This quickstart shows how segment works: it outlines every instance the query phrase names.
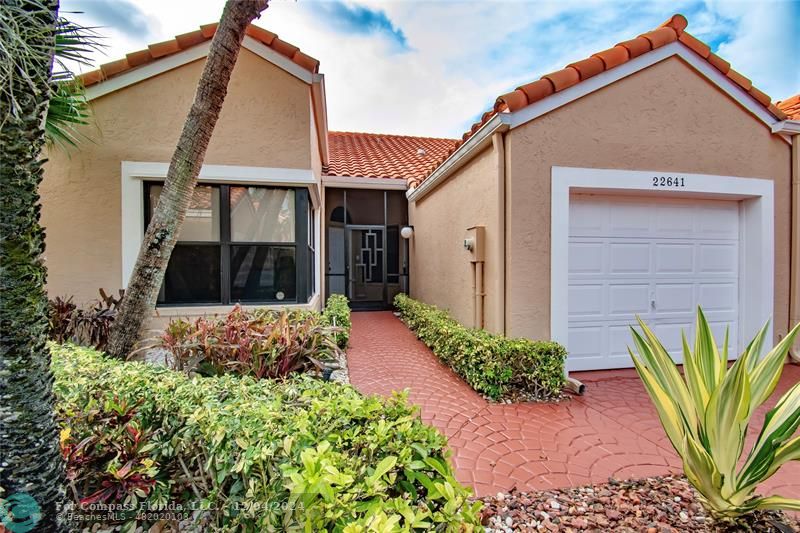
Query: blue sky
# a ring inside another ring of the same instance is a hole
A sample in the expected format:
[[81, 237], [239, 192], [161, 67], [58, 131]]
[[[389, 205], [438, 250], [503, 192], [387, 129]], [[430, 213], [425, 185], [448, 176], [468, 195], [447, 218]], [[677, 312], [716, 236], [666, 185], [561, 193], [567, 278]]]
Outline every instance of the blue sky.
[[[678, 11], [689, 19], [688, 31], [703, 41], [776, 100], [800, 93], [800, 1], [730, 1], [724, 0], [620, 1], [596, 0], [568, 1], [453, 1], [353, 2], [306, 0], [274, 0], [257, 24], [271, 30], [320, 61], [327, 85], [330, 129], [440, 136], [459, 136], [501, 93], [653, 28]], [[97, 57], [98, 63], [107, 61], [218, 19], [222, 9], [222, 0], [62, 0], [62, 11], [83, 11], [69, 16], [96, 27], [106, 37], [105, 57]]]

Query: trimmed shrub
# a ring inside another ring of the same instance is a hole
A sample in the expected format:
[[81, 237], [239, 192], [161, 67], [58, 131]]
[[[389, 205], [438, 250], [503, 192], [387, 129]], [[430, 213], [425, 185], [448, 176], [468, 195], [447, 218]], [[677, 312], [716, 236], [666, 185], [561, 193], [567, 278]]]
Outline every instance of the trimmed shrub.
[[566, 356], [566, 349], [558, 343], [509, 338], [484, 331], [465, 327], [450, 317], [448, 313], [433, 306], [416, 301], [404, 294], [397, 294], [394, 303], [408, 327], [442, 360], [478, 392], [493, 400], [508, 399], [535, 399], [546, 400], [558, 397], [564, 384], [564, 364]]
[[329, 297], [325, 308], [322, 314], [325, 321], [330, 325], [340, 329], [336, 333], [336, 341], [339, 347], [346, 348], [348, 344], [351, 326], [350, 309], [348, 300], [345, 295], [334, 294]]
[[322, 362], [335, 360], [341, 352], [335, 341], [339, 330], [328, 326], [318, 313], [302, 311], [279, 311], [265, 310], [245, 311], [237, 304], [227, 315], [219, 318], [200, 317], [193, 321], [178, 319], [171, 321], [165, 331], [158, 339], [157, 345], [171, 352], [174, 369], [206, 375], [220, 375], [224, 373], [247, 375], [259, 379], [283, 377], [295, 372], [307, 372], [315, 368], [320, 370]]
[[[54, 388], [67, 456], [85, 457], [73, 449], [87, 438], [104, 446], [84, 464], [101, 472], [81, 472], [81, 464], [70, 464], [73, 479], [88, 480], [87, 485], [71, 486], [77, 497], [117, 503], [138, 501], [157, 509], [159, 504], [178, 503], [196, 510], [189, 520], [204, 530], [247, 531], [323, 530], [347, 532], [433, 529], [468, 532], [478, 528], [479, 503], [468, 503], [469, 492], [456, 481], [445, 455], [446, 438], [422, 421], [401, 395], [388, 399], [362, 396], [351, 387], [328, 383], [301, 374], [288, 380], [258, 380], [230, 375], [192, 378], [163, 367], [110, 359], [92, 349], [52, 344]], [[130, 470], [119, 464], [118, 449], [132, 459], [136, 477], [129, 483], [102, 484], [103, 480], [122, 478]], [[151, 522], [127, 523], [147, 529]], [[108, 426], [110, 435], [97, 435]], [[97, 493], [97, 487], [110, 489]]]

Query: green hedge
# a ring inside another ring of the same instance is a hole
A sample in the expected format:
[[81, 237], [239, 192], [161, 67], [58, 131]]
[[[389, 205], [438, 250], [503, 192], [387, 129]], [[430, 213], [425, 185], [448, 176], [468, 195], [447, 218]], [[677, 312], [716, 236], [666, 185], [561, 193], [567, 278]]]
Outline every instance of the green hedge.
[[329, 297], [326, 305], [322, 313], [324, 319], [328, 324], [342, 329], [342, 331], [337, 332], [336, 337], [337, 343], [340, 348], [344, 348], [348, 345], [351, 326], [350, 309], [348, 300], [345, 295], [334, 294]]
[[402, 293], [394, 298], [394, 303], [408, 327], [445, 363], [450, 367], [478, 392], [494, 400], [509, 398], [550, 399], [559, 396], [564, 383], [565, 348], [557, 343], [508, 338], [481, 330], [467, 328], [450, 317], [448, 313], [433, 306], [419, 302]]
[[[136, 435], [146, 435], [150, 442], [140, 448], [148, 472], [157, 471], [155, 489], [138, 498], [198, 503], [208, 508], [206, 529], [232, 531], [392, 531], [412, 529], [471, 530], [476, 527], [479, 504], [467, 502], [468, 490], [457, 483], [445, 455], [446, 438], [422, 422], [401, 395], [390, 399], [363, 396], [353, 388], [301, 376], [283, 381], [250, 379], [232, 376], [190, 378], [178, 372], [146, 364], [113, 360], [88, 348], [52, 344], [57, 408], [65, 425], [62, 436], [69, 433], [70, 420], [79, 420], [82, 413], [116, 409], [120, 405], [134, 406]], [[89, 419], [103, 419], [92, 413]]]

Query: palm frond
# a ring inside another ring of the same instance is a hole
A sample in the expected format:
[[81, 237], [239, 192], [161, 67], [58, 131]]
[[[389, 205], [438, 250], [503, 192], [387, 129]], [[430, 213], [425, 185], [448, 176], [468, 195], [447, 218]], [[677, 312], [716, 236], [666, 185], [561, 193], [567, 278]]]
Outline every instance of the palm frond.
[[52, 92], [45, 124], [46, 138], [49, 145], [57, 145], [64, 149], [77, 146], [79, 140], [89, 140], [88, 136], [80, 132], [80, 127], [89, 124], [90, 115], [83, 85], [73, 75], [69, 64], [91, 65], [91, 54], [102, 49], [103, 45], [102, 40], [93, 27], [85, 27], [61, 16], [57, 22], [52, 79]]

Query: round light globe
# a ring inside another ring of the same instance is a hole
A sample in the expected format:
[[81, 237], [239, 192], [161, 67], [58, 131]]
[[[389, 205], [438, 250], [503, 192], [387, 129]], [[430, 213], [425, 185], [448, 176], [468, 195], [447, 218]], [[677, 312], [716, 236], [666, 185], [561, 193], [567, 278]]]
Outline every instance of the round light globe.
[[401, 237], [405, 239], [409, 239], [413, 236], [414, 231], [413, 227], [409, 226], [405, 226], [401, 228], [400, 233]]

